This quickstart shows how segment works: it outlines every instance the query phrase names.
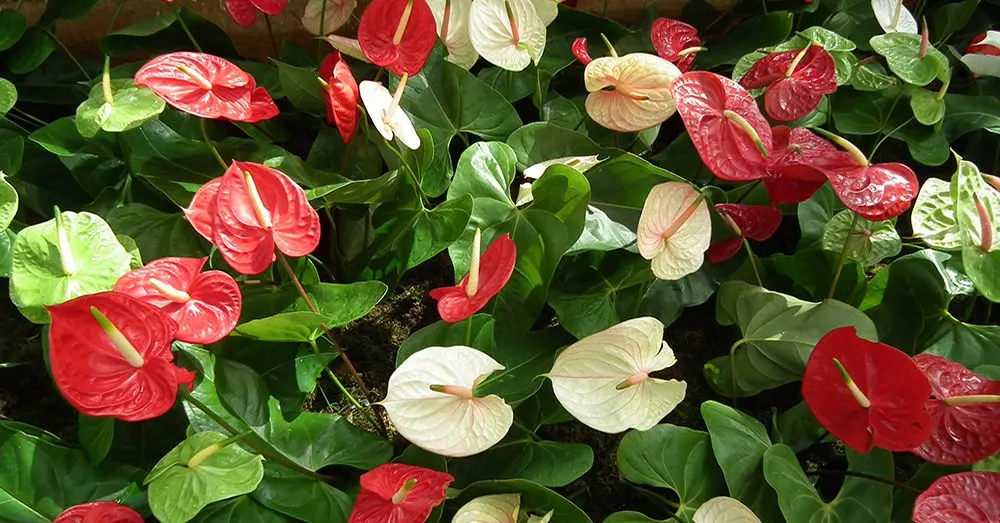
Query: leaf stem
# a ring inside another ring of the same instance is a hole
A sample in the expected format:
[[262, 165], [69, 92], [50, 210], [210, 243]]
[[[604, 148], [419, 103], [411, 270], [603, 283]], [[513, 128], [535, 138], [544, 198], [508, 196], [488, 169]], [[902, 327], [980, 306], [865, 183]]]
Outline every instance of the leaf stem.
[[[368, 405], [375, 422], [376, 427], [384, 437], [388, 437], [388, 432], [383, 422], [371, 406], [370, 392], [366, 384], [347, 354], [327, 325], [325, 321], [321, 321], [320, 324], [329, 340], [337, 350], [357, 383], [361, 389], [362, 395]], [[303, 299], [312, 313], [318, 317], [322, 318], [317, 308], [308, 295], [282, 251], [276, 251], [276, 255], [283, 268], [290, 278], [299, 294]]]
[[912, 115], [911, 117], [882, 137], [876, 144], [873, 148], [868, 157], [868, 160], [870, 163], [874, 155], [881, 145], [889, 138], [898, 131], [907, 125], [915, 119]]
[[202, 53], [203, 51], [201, 47], [190, 30], [188, 26], [181, 15], [182, 8], [178, 8], [175, 12], [176, 19], [180, 27], [194, 47], [198, 53]]
[[859, 215], [855, 213], [849, 229], [845, 238], [843, 246], [840, 255], [839, 261], [835, 271], [834, 275], [828, 295], [828, 299], [833, 299], [845, 261], [846, 262], [848, 245], [852, 234], [857, 225], [859, 219]]
[[743, 245], [747, 253], [749, 261], [755, 277], [758, 286], [762, 288], [764, 287], [757, 267], [754, 254], [749, 244], [748, 240], [744, 237], [742, 240]]
[[[364, 408], [356, 398], [350, 393], [332, 370], [326, 365], [324, 365], [324, 369], [329, 377], [341, 392], [373, 425], [378, 425], [371, 412]], [[322, 359], [322, 354], [315, 340], [310, 340], [309, 343], [314, 353], [318, 358]]]
[[203, 118], [200, 121], [200, 127], [203, 138], [205, 142], [210, 148], [215, 158], [225, 171], [228, 167], [228, 166], [220, 154], [213, 142], [209, 136], [207, 128], [207, 120]]
[[51, 29], [45, 29], [45, 33], [57, 44], [70, 59], [88, 81], [92, 81], [93, 79], [71, 51], [62, 43]]
[[805, 473], [808, 476], [847, 476], [870, 480], [913, 492], [918, 494], [922, 491], [907, 484], [879, 476], [865, 473], [850, 471], [838, 471], [820, 470]]
[[472, 336], [473, 324], [473, 316], [469, 316], [466, 320], [466, 324], [465, 341], [464, 346], [471, 347]]
[[[280, 51], [276, 40], [273, 31], [270, 15], [265, 14], [264, 17], [265, 23], [270, 41], [273, 49], [274, 54], [274, 58], [277, 59], [280, 57]], [[324, 1], [325, 6], [325, 0]]]

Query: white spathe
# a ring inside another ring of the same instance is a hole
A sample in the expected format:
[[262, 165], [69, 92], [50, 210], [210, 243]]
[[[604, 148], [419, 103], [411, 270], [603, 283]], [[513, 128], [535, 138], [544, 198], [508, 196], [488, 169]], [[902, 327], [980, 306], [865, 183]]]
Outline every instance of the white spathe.
[[693, 516], [693, 523], [761, 523], [761, 521], [751, 510], [739, 501], [733, 498], [724, 496], [719, 496], [708, 500], [700, 506]]
[[[469, 34], [469, 22], [472, 0], [426, 0], [435, 18], [438, 34], [448, 51], [447, 60], [467, 70], [475, 64], [480, 56], [473, 46]], [[450, 7], [447, 35], [442, 34], [446, 7]]]
[[592, 155], [590, 156], [578, 156], [562, 157], [543, 161], [532, 165], [526, 168], [523, 173], [526, 178], [533, 180], [539, 179], [548, 167], [554, 165], [563, 165], [574, 168], [580, 173], [584, 173], [604, 160], [598, 159], [598, 155]]
[[554, 510], [551, 510], [543, 516], [539, 516], [533, 515], [529, 516], [526, 523], [549, 523], [554, 514]]
[[547, 26], [551, 24], [557, 17], [558, 13], [558, 6], [563, 0], [531, 0], [538, 16], [544, 25]]
[[472, 3], [469, 22], [469, 35], [474, 48], [484, 59], [501, 68], [512, 71], [521, 71], [533, 62], [537, 65], [543, 54], [546, 42], [546, 26], [539, 17], [531, 0], [476, 0]]
[[520, 500], [520, 494], [495, 494], [475, 498], [459, 508], [452, 520], [452, 523], [517, 523]]
[[420, 139], [415, 130], [413, 125], [408, 116], [399, 106], [393, 107], [393, 95], [381, 83], [372, 81], [362, 81], [359, 86], [360, 95], [366, 110], [375, 127], [385, 139], [391, 141], [396, 136], [402, 144], [412, 150], [420, 149]]
[[[448, 457], [463, 457], [479, 453], [491, 447], [506, 435], [513, 421], [513, 410], [500, 396], [473, 397], [471, 391], [488, 375], [504, 367], [486, 354], [471, 347], [453, 346], [449, 347], [429, 347], [417, 352], [405, 360], [394, 372], [389, 379], [387, 395], [380, 403], [401, 435], [420, 448]], [[433, 391], [432, 386], [438, 390], [441, 386], [455, 389], [453, 393]]]
[[587, 114], [597, 123], [609, 129], [621, 132], [635, 132], [658, 125], [674, 114], [676, 109], [670, 90], [672, 84], [682, 73], [673, 63], [654, 55], [643, 53], [632, 53], [621, 57], [609, 56], [595, 59], [585, 67], [585, 86], [589, 94], [585, 102]]
[[652, 261], [651, 268], [657, 278], [667, 280], [677, 280], [698, 270], [702, 264], [711, 239], [711, 218], [706, 201], [699, 191], [689, 184], [680, 182], [667, 182], [653, 187], [647, 197], [637, 226], [637, 245], [639, 252], [644, 258]]
[[919, 28], [916, 19], [903, 4], [903, 0], [871, 0], [871, 4], [877, 20], [879, 24], [886, 33], [894, 32], [919, 33]]
[[553, 367], [547, 376], [551, 381], [556, 398], [567, 411], [583, 424], [605, 433], [618, 433], [628, 429], [647, 430], [655, 425], [685, 398], [686, 382], [676, 380], [665, 380], [649, 377], [650, 373], [672, 366], [676, 361], [673, 351], [663, 339], [664, 326], [659, 320], [649, 317], [640, 317], [619, 324], [574, 343], [558, 355]]
[[[311, 34], [321, 36], [332, 34], [346, 23], [357, 6], [357, 0], [308, 0], [301, 20], [303, 25]], [[323, 27], [320, 29], [321, 19]]]
[[[973, 73], [978, 76], [1000, 77], [1000, 56], [976, 53], [962, 55], [961, 60], [969, 69]], [[987, 45], [1000, 48], [1000, 32], [991, 30], [987, 32], [987, 38], [975, 45]]]

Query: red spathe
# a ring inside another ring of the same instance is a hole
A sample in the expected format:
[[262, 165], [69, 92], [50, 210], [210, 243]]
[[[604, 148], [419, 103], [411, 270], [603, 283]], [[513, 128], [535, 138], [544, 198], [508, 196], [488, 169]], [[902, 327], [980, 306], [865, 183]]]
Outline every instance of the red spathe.
[[[426, 520], [433, 508], [444, 501], [447, 487], [454, 479], [451, 475], [425, 468], [396, 463], [388, 463], [375, 468], [360, 477], [360, 490], [349, 519], [349, 523], [422, 523]], [[398, 504], [393, 502], [393, 498], [409, 482], [412, 487]]]
[[495, 295], [499, 293], [509, 280], [513, 272], [517, 257], [515, 244], [507, 233], [493, 242], [486, 250], [482, 257], [480, 265], [480, 277], [477, 292], [472, 296], [468, 296], [466, 290], [469, 277], [467, 274], [456, 286], [432, 289], [429, 296], [438, 301], [438, 313], [445, 322], [454, 323], [467, 319], [485, 306]]

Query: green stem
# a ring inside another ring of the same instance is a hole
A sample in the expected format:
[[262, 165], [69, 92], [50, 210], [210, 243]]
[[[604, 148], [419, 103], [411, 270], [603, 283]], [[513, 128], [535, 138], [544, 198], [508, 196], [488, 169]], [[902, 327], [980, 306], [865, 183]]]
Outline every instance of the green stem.
[[117, 20], [121, 12], [125, 2], [125, 0], [119, 0], [119, 1], [109, 24], [108, 31], [107, 29], [106, 35], [110, 35], [113, 30]]
[[860, 216], [855, 213], [844, 242], [840, 255], [839, 261], [835, 271], [834, 275], [828, 295], [828, 299], [833, 299], [843, 267], [846, 261], [848, 245], [852, 234], [857, 225]]
[[[265, 23], [267, 30], [272, 46], [274, 54], [274, 58], [276, 59], [280, 57], [280, 51], [276, 40], [273, 31], [270, 15], [265, 14], [264, 17]], [[325, 0], [324, 1], [325, 6]]]
[[[373, 426], [377, 424], [371, 413], [361, 405], [361, 403], [350, 393], [335, 374], [328, 366], [324, 365], [324, 369], [329, 377], [345, 397], [367, 418], [372, 422]], [[317, 358], [322, 359], [322, 354], [315, 340], [310, 340], [310, 345]]]
[[879, 476], [865, 473], [850, 471], [821, 471], [813, 471], [805, 473], [808, 476], [844, 476], [855, 477], [877, 482], [892, 486], [919, 494], [922, 491], [909, 485]]
[[469, 316], [466, 321], [466, 326], [465, 339], [464, 346], [471, 347], [472, 338], [473, 322], [473, 316]]
[[59, 40], [51, 29], [45, 29], [45, 33], [55, 42], [70, 59], [88, 81], [92, 81], [93, 79], [87, 72], [86, 70], [69, 49]]
[[198, 53], [202, 53], [203, 51], [201, 47], [190, 30], [188, 26], [181, 15], [181, 9], [177, 9], [175, 12], [176, 19], [180, 27], [194, 47]]
[[12, 111], [16, 113], [23, 118], [36, 124], [43, 127], [49, 124], [48, 123], [16, 107], [12, 107]]
[[759, 287], [763, 288], [762, 281], [757, 267], [754, 254], [749, 244], [748, 240], [744, 237], [742, 240], [743, 246], [747, 253], [749, 261], [757, 283]]
[[757, 180], [751, 183], [749, 187], [734, 203], [738, 204], [740, 203], [753, 192], [762, 181], [761, 180]]
[[879, 148], [885, 141], [902, 128], [907, 125], [915, 119], [912, 116], [911, 117], [888, 133], [883, 136], [876, 144], [873, 148], [868, 157], [868, 160], [870, 163], [874, 155]]
[[209, 136], [207, 128], [207, 120], [203, 118], [200, 121], [200, 127], [203, 138], [205, 142], [210, 148], [215, 158], [225, 171], [228, 167], [228, 166]]

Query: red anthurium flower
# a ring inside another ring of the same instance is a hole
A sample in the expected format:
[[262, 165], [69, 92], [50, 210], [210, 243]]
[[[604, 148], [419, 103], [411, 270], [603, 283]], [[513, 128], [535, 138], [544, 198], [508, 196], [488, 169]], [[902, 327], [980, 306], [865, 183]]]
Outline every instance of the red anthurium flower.
[[873, 446], [893, 451], [909, 451], [923, 444], [931, 433], [931, 420], [924, 407], [931, 393], [931, 387], [921, 371], [905, 353], [887, 345], [858, 338], [853, 326], [831, 330], [815, 347], [808, 361], [803, 380], [802, 393], [805, 401], [822, 426], [852, 449], [862, 453], [868, 453]]
[[63, 511], [52, 523], [144, 523], [141, 515], [131, 508], [111, 501], [100, 501], [75, 506]]
[[583, 37], [575, 39], [571, 47], [571, 50], [574, 56], [585, 66], [594, 60], [589, 54], [587, 38]]
[[671, 87], [673, 99], [694, 144], [706, 166], [720, 179], [731, 181], [749, 181], [767, 177], [768, 156], [772, 143], [771, 128], [759, 110], [756, 101], [743, 87], [729, 79], [711, 72], [697, 71], [686, 73], [676, 80]]
[[724, 240], [711, 245], [707, 255], [710, 262], [717, 263], [727, 260], [733, 256], [739, 251], [744, 238], [760, 241], [765, 241], [772, 236], [780, 224], [782, 217], [781, 213], [773, 207], [741, 204], [720, 204], [714, 206], [719, 215], [736, 236]]
[[178, 324], [176, 339], [189, 343], [206, 344], [217, 342], [229, 334], [237, 325], [241, 309], [241, 294], [238, 284], [228, 273], [215, 270], [200, 272], [208, 258], [179, 258], [173, 257], [155, 260], [122, 276], [115, 285], [114, 291], [132, 296], [163, 310]]
[[311, 253], [319, 243], [320, 226], [317, 212], [310, 206], [303, 190], [285, 174], [260, 164], [234, 161], [221, 178], [206, 183], [195, 195], [189, 207], [184, 211], [196, 231], [214, 244], [228, 264], [240, 273], [249, 275], [262, 273], [275, 259], [275, 247], [287, 256], [298, 257]]
[[807, 115], [818, 106], [824, 95], [834, 93], [837, 89], [835, 60], [821, 45], [812, 44], [805, 48], [773, 53], [757, 61], [741, 79], [740, 84], [749, 89], [767, 88], [764, 99], [766, 112], [772, 119], [780, 121], [792, 121]]
[[994, 523], [1000, 520], [1000, 473], [988, 472], [962, 472], [941, 477], [916, 498], [913, 517], [913, 523]]
[[[898, 163], [869, 164], [862, 158], [847, 166], [827, 170], [826, 174], [839, 198], [850, 210], [871, 221], [883, 221], [900, 215], [908, 209], [919, 190], [919, 182], [914, 172], [908, 166]], [[859, 165], [862, 159], [865, 163]]]
[[993, 381], [981, 377], [959, 364], [934, 355], [922, 354], [913, 358], [914, 362], [930, 381], [933, 397], [925, 404], [933, 425], [931, 437], [912, 453], [934, 463], [952, 465], [965, 465], [974, 463], [1000, 452], [1000, 381]]
[[1000, 47], [992, 40], [1000, 35], [992, 34], [989, 32], [984, 32], [976, 36], [965, 50], [965, 54], [981, 54], [991, 56], [1000, 56]]
[[659, 18], [653, 22], [650, 33], [650, 37], [657, 54], [662, 58], [674, 63], [681, 72], [687, 72], [691, 67], [696, 53], [705, 50], [701, 45], [697, 29], [683, 22], [667, 18]]
[[288, 0], [226, 0], [226, 6], [231, 18], [238, 24], [245, 27], [253, 25], [256, 21], [259, 11], [272, 16], [280, 15], [284, 11], [288, 4]]
[[432, 12], [425, 0], [374, 0], [368, 6], [362, 15], [358, 30], [358, 41], [365, 56], [374, 64], [385, 67], [398, 76], [405, 74], [414, 75], [421, 70], [437, 40], [436, 23]]
[[852, 161], [849, 154], [838, 150], [834, 145], [805, 128], [789, 128], [785, 126], [777, 126], [772, 129], [773, 151], [768, 168], [771, 177], [765, 179], [764, 183], [773, 204], [793, 204], [808, 200], [827, 180], [826, 175], [817, 166], [833, 165], [838, 166]]
[[49, 336], [49, 352], [53, 378], [62, 395], [80, 412], [93, 417], [114, 417], [123, 421], [139, 421], [157, 417], [168, 411], [175, 402], [178, 385], [191, 386], [196, 374], [174, 366], [171, 348], [178, 325], [158, 308], [121, 293], [105, 292], [81, 297], [47, 308], [52, 318]]
[[433, 508], [444, 501], [447, 487], [454, 479], [451, 475], [425, 468], [397, 463], [388, 463], [375, 468], [360, 477], [360, 491], [349, 518], [349, 523], [422, 523], [426, 520]]
[[340, 52], [334, 51], [324, 59], [319, 70], [319, 78], [324, 88], [325, 94], [324, 99], [327, 109], [327, 124], [337, 126], [344, 143], [350, 143], [358, 123], [358, 102], [360, 94], [358, 85], [347, 63], [343, 60]]
[[279, 111], [265, 88], [257, 88], [253, 77], [227, 60], [209, 54], [188, 52], [176, 52], [159, 56], [144, 65], [135, 75], [134, 83], [150, 89], [172, 106], [180, 110], [203, 118], [232, 120], [250, 123], [273, 117]]
[[516, 245], [507, 233], [492, 243], [480, 259], [480, 232], [477, 228], [473, 239], [472, 254], [469, 273], [455, 286], [430, 290], [430, 296], [438, 302], [438, 313], [445, 322], [454, 323], [467, 319], [487, 304], [506, 284], [512, 275], [516, 260]]

